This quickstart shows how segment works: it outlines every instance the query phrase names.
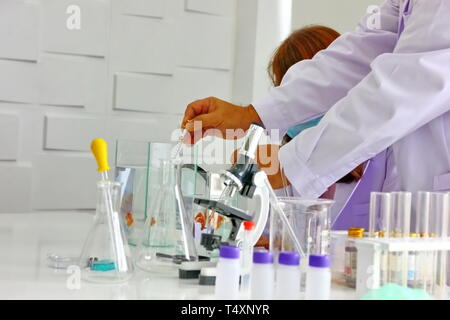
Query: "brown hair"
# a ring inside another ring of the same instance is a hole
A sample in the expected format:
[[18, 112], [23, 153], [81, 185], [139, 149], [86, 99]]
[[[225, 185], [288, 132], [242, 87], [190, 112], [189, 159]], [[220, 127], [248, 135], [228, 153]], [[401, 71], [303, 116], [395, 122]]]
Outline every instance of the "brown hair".
[[274, 85], [278, 87], [281, 83], [282, 79], [290, 67], [300, 61], [307, 59], [311, 59], [320, 51], [325, 49], [336, 39], [341, 35], [338, 32], [330, 28], [324, 26], [314, 25], [294, 31], [278, 48], [275, 52], [269, 64], [268, 69], [269, 75]]
[[[311, 59], [320, 51], [325, 49], [335, 40], [341, 35], [333, 29], [324, 26], [316, 25], [312, 25], [295, 31], [278, 47], [268, 65], [268, 72], [274, 86], [279, 86], [288, 69], [295, 64], [303, 60]], [[338, 181], [342, 183], [349, 183], [360, 180], [363, 174], [364, 166], [361, 164], [351, 172]], [[292, 139], [285, 135], [283, 143], [289, 142]]]

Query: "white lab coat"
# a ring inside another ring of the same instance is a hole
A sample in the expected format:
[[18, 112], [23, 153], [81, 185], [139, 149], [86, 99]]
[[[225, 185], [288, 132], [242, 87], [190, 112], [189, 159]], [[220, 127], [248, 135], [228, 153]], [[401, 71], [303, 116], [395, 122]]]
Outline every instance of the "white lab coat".
[[280, 150], [280, 161], [288, 178], [301, 196], [316, 198], [325, 192], [327, 188], [357, 166], [391, 146], [398, 171], [400, 189], [411, 191], [426, 190], [450, 190], [450, 96], [450, 0], [387, 0], [380, 9], [381, 29], [370, 29], [372, 16], [368, 15], [362, 19], [356, 32], [344, 34], [327, 49], [317, 54], [314, 59], [300, 62], [293, 66], [286, 75], [281, 86], [275, 88], [262, 100], [253, 104], [259, 115], [268, 129], [281, 129], [281, 135], [291, 126], [326, 114], [318, 125], [303, 132]]

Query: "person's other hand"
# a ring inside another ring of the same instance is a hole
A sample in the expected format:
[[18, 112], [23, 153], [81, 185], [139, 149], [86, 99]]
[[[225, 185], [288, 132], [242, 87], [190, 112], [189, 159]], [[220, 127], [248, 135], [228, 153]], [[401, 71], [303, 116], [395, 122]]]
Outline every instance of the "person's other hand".
[[270, 240], [269, 238], [265, 236], [261, 236], [255, 245], [255, 247], [263, 247], [269, 250], [270, 246]]
[[[236, 139], [242, 137], [244, 131], [248, 129], [253, 122], [262, 122], [252, 105], [244, 107], [238, 106], [213, 97], [195, 101], [188, 105], [185, 112], [181, 127], [187, 129], [190, 133], [184, 143], [192, 144], [196, 143], [199, 139], [207, 135], [218, 135], [225, 139]], [[227, 135], [227, 129], [236, 130], [231, 134]]]
[[[285, 187], [290, 184], [286, 176], [282, 172], [278, 156], [280, 145], [259, 145], [256, 154], [256, 160], [260, 168], [267, 174], [269, 181], [274, 189], [279, 189]], [[232, 161], [234, 164], [237, 160], [238, 150], [236, 150], [233, 155]]]

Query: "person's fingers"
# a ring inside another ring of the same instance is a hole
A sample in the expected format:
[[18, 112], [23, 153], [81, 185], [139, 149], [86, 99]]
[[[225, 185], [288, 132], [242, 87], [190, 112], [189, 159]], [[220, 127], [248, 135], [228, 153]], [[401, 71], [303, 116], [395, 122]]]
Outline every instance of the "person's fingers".
[[185, 127], [188, 122], [188, 121], [192, 120], [199, 115], [210, 112], [211, 107], [212, 103], [212, 98], [205, 98], [207, 99], [203, 99], [195, 101], [189, 104], [186, 109], [185, 112], [182, 122], [182, 128], [186, 128]]
[[187, 145], [191, 145], [194, 144], [193, 134], [191, 132], [187, 132], [184, 137], [183, 139], [183, 143]]
[[205, 130], [200, 129], [200, 130], [195, 131], [191, 132], [188, 131], [184, 138], [184, 140], [183, 142], [188, 145], [193, 145], [197, 143], [198, 141], [204, 137], [205, 137]]
[[204, 129], [203, 136], [204, 137], [212, 136], [215, 137], [223, 139], [225, 139], [223, 132], [219, 129], [215, 128], [210, 128], [208, 129]]
[[197, 116], [187, 123], [185, 128], [190, 132], [210, 129], [219, 128], [223, 120], [214, 112], [203, 114]]

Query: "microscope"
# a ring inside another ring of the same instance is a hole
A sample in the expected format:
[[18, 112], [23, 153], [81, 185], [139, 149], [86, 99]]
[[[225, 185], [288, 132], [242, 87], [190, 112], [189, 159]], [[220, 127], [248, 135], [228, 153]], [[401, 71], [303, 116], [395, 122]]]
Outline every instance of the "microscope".
[[[211, 251], [219, 248], [221, 244], [240, 246], [243, 239], [243, 227], [242, 225], [244, 221], [251, 221], [255, 222], [255, 227], [252, 238], [253, 244], [256, 244], [263, 231], [268, 219], [269, 207], [269, 192], [266, 187], [265, 180], [267, 177], [263, 171], [261, 171], [255, 159], [258, 144], [265, 130], [264, 126], [260, 124], [255, 123], [251, 125], [244, 138], [243, 143], [238, 153], [237, 161], [227, 170], [222, 171], [220, 175], [221, 181], [225, 188], [219, 200], [215, 200], [200, 198], [194, 198], [194, 203], [206, 209], [228, 218], [231, 223], [231, 230], [228, 239], [222, 239], [222, 237], [213, 233], [203, 233], [201, 239], [201, 243], [207, 250]], [[249, 199], [249, 204], [253, 207], [246, 211], [230, 205], [228, 200], [233, 198], [237, 192], [243, 197]]]
[[[270, 194], [267, 185], [267, 176], [259, 167], [255, 159], [259, 142], [265, 130], [264, 125], [253, 123], [247, 131], [237, 157], [237, 161], [228, 169], [220, 172], [220, 182], [224, 188], [221, 196], [217, 201], [205, 198], [194, 198], [193, 203], [205, 209], [227, 218], [231, 225], [231, 230], [226, 239], [212, 231], [202, 234], [200, 244], [210, 253], [224, 244], [241, 247], [244, 235], [243, 221], [253, 221], [255, 224], [250, 241], [255, 245], [264, 231], [268, 219], [270, 204]], [[215, 278], [214, 274], [216, 262], [206, 261], [200, 262], [185, 262], [181, 264], [179, 271], [180, 278], [197, 278], [200, 274], [200, 284], [213, 285]], [[247, 210], [233, 206], [230, 200], [238, 193], [245, 199]], [[213, 275], [209, 276], [210, 271]]]

